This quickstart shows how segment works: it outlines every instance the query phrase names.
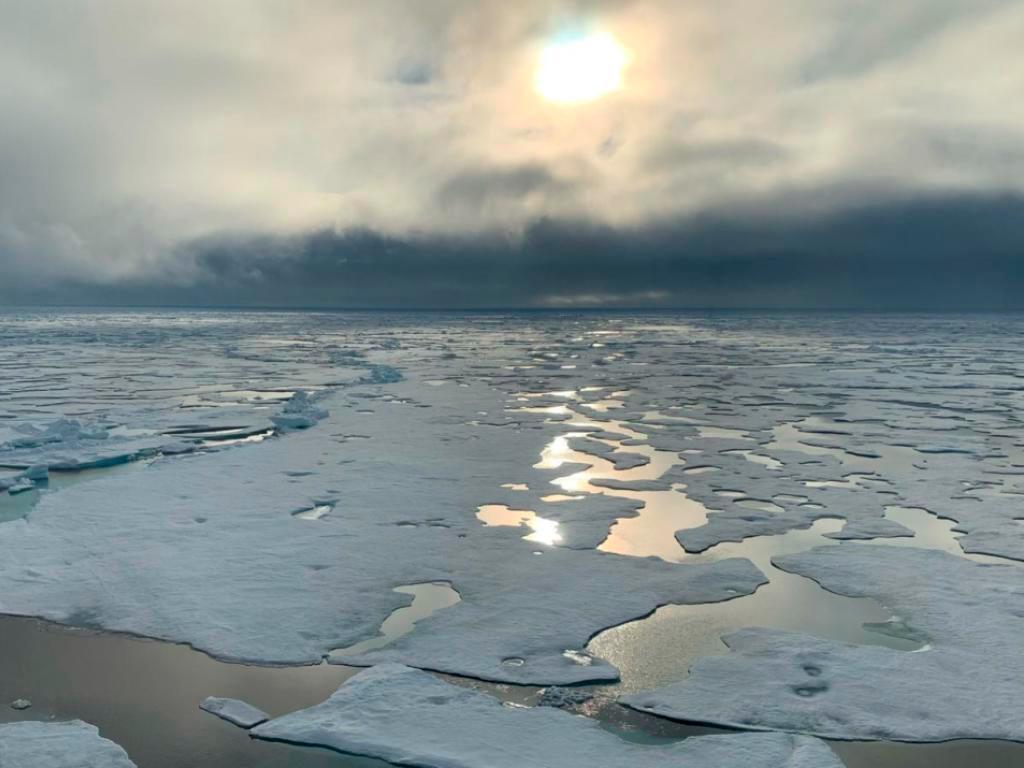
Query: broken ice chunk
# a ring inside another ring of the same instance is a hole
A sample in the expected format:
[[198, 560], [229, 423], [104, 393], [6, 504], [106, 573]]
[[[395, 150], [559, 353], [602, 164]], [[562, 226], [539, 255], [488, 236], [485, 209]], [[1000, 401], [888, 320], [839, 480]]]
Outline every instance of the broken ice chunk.
[[251, 732], [257, 738], [329, 747], [336, 750], [379, 758], [393, 763], [438, 768], [551, 768], [591, 768], [595, 766], [627, 766], [643, 768], [841, 768], [842, 764], [824, 741], [781, 733], [743, 733], [696, 737], [665, 745], [639, 745], [604, 730], [597, 722], [549, 707], [510, 707], [484, 693], [449, 684], [428, 673], [395, 664], [382, 664], [353, 676], [325, 703], [262, 724]]
[[46, 482], [49, 478], [49, 474], [47, 466], [43, 464], [33, 464], [23, 471], [21, 476], [26, 479], [36, 482]]
[[14, 495], [26, 492], [34, 489], [35, 485], [31, 480], [23, 477], [19, 479], [7, 489], [9, 494]]
[[385, 365], [373, 365], [369, 367], [368, 375], [363, 377], [362, 381], [366, 383], [381, 384], [386, 384], [400, 382], [403, 378], [402, 373], [397, 369], [391, 366]]
[[278, 429], [283, 432], [294, 430], [307, 429], [328, 416], [328, 411], [318, 406], [315, 401], [306, 391], [299, 391], [285, 404], [277, 415], [272, 416], [271, 420]]
[[248, 729], [267, 721], [270, 717], [265, 712], [245, 702], [230, 698], [208, 697], [200, 704], [200, 708], [226, 721], [243, 728]]

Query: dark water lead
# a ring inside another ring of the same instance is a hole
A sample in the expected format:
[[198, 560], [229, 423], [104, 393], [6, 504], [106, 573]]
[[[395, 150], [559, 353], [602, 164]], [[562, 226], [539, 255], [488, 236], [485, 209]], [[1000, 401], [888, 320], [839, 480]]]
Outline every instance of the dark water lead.
[[[271, 668], [221, 663], [185, 646], [124, 636], [68, 629], [26, 618], [0, 616], [0, 721], [80, 718], [99, 727], [102, 734], [122, 745], [140, 768], [387, 768], [383, 762], [320, 750], [252, 740], [246, 732], [200, 710], [198, 704], [208, 695], [240, 698], [276, 716], [321, 702], [358, 670], [325, 664], [311, 667]], [[933, 745], [837, 743], [833, 745], [849, 768], [1003, 768], [1024, 764], [1024, 744], [965, 741]], [[606, 727], [628, 739], [652, 744], [715, 730], [676, 723], [611, 706], [599, 716]], [[526, 692], [462, 681], [511, 699]], [[19, 712], [6, 705], [18, 698], [31, 699], [33, 708]]]

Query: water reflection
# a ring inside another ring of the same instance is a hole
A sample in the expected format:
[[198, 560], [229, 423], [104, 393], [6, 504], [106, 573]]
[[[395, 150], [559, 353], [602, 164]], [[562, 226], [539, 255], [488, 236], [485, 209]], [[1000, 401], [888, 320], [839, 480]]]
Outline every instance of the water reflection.
[[1005, 565], [1024, 566], [1021, 561], [987, 555], [967, 553], [961, 547], [958, 540], [964, 535], [955, 531], [956, 521], [940, 518], [925, 508], [894, 506], [888, 506], [885, 511], [885, 517], [910, 529], [914, 533], [913, 537], [879, 539], [868, 542], [889, 546], [916, 547], [941, 550], [980, 563]]
[[286, 668], [253, 667], [219, 662], [185, 646], [110, 634], [65, 629], [31, 619], [1, 617], [0, 622], [0, 703], [22, 697], [32, 700], [32, 708], [21, 713], [0, 705], [0, 721], [82, 719], [99, 727], [101, 735], [120, 744], [140, 768], [182, 768], [186, 766], [216, 766], [220, 768], [388, 768], [384, 762], [340, 755], [329, 751], [252, 741], [247, 732], [199, 710], [199, 704], [209, 694], [242, 699], [276, 717], [321, 702], [357, 670], [327, 665]]
[[[227, 768], [318, 768], [322, 766], [385, 768], [381, 762], [276, 744], [252, 743], [245, 733], [199, 712], [197, 704], [209, 694], [243, 698], [275, 716], [325, 700], [352, 671], [335, 665], [273, 670], [222, 664], [184, 647], [114, 636], [65, 631], [27, 620], [0, 618], [0, 700], [30, 697], [36, 705], [26, 714], [0, 711], [0, 719], [82, 718], [99, 725], [103, 734], [121, 743], [142, 768], [176, 768], [183, 765], [218, 765]], [[607, 695], [682, 679], [697, 657], [726, 652], [718, 636], [740, 627], [757, 625], [806, 632], [843, 641], [915, 650], [919, 642], [872, 632], [865, 624], [890, 622], [892, 613], [873, 601], [847, 598], [825, 592], [812, 581], [773, 568], [771, 556], [838, 543], [823, 536], [842, 527], [840, 519], [820, 519], [811, 529], [716, 546], [702, 555], [687, 555], [674, 539], [675, 531], [705, 524], [708, 509], [687, 497], [683, 483], [666, 491], [634, 492], [592, 486], [594, 479], [654, 480], [682, 461], [677, 454], [638, 444], [628, 448], [652, 459], [648, 465], [618, 472], [608, 460], [570, 450], [566, 438], [596, 430], [619, 433], [634, 441], [647, 438], [642, 425], [613, 420], [595, 421], [566, 406], [554, 406], [541, 411], [568, 418], [561, 422], [571, 431], [546, 446], [540, 466], [585, 465], [554, 482], [562, 492], [543, 497], [551, 502], [597, 493], [644, 501], [640, 515], [615, 522], [600, 549], [625, 555], [658, 557], [671, 562], [700, 562], [736, 556], [752, 559], [771, 579], [756, 594], [720, 604], [662, 607], [649, 617], [602, 632], [582, 651], [566, 650], [567, 657], [585, 665], [593, 653], [619, 666], [623, 685], [605, 689], [606, 697], [591, 714], [621, 735], [638, 741], [675, 739], [711, 730], [670, 723], [607, 705]], [[921, 747], [881, 744], [837, 746], [849, 768], [924, 766], [950, 768], [971, 762], [974, 767], [1011, 765], [1022, 754], [1020, 746], [967, 743]], [[400, 586], [395, 591], [413, 596], [412, 604], [397, 610], [383, 622], [378, 635], [334, 654], [354, 654], [382, 646], [413, 630], [416, 622], [459, 601], [458, 593], [444, 582]], [[890, 507], [886, 516], [915, 530], [915, 538], [876, 541], [895, 546], [926, 546], [962, 554], [950, 524], [923, 510]], [[486, 505], [476, 515], [485, 524], [529, 527], [527, 539], [552, 546], [561, 539], [557, 522], [499, 505]], [[504, 698], [537, 693], [490, 685], [489, 691]], [[330, 510], [319, 504], [296, 516], [313, 520]], [[803, 497], [777, 496], [776, 501], [791, 502]], [[693, 473], [715, 469], [693, 465]]]
[[413, 596], [411, 605], [396, 609], [381, 625], [378, 635], [348, 647], [334, 650], [330, 655], [331, 659], [350, 657], [386, 646], [398, 638], [412, 631], [418, 621], [428, 617], [438, 611], [452, 606], [461, 601], [461, 597], [449, 582], [442, 581], [398, 586], [392, 591]]
[[845, 597], [828, 592], [811, 580], [773, 568], [771, 557], [799, 552], [824, 544], [837, 544], [823, 535], [842, 528], [843, 520], [823, 519], [807, 530], [790, 532], [783, 535], [750, 538], [741, 543], [722, 544], [699, 556], [682, 556], [688, 562], [700, 562], [729, 557], [745, 557], [753, 561], [770, 580], [754, 594], [723, 603], [687, 606], [671, 605], [660, 608], [649, 617], [610, 629], [596, 636], [587, 647], [588, 652], [607, 660], [619, 668], [622, 676], [621, 690], [641, 690], [685, 678], [692, 663], [701, 656], [722, 654], [727, 650], [720, 638], [724, 634], [748, 626], [760, 626], [805, 633], [849, 643], [880, 645], [907, 651], [921, 647], [919, 642], [872, 631], [865, 624], [883, 624], [892, 620], [892, 612], [873, 600]]
[[552, 546], [562, 541], [562, 536], [559, 530], [559, 525], [557, 521], [539, 517], [534, 512], [526, 510], [514, 510], [505, 505], [484, 505], [478, 508], [477, 517], [487, 526], [529, 527], [533, 532], [522, 538], [526, 540]]
[[[920, 640], [872, 631], [871, 625], [892, 625], [892, 612], [873, 600], [846, 597], [827, 592], [811, 580], [775, 569], [771, 557], [839, 543], [824, 536], [841, 529], [845, 521], [833, 518], [820, 519], [809, 529], [721, 544], [700, 555], [688, 555], [675, 540], [675, 532], [707, 523], [708, 508], [687, 496], [684, 483], [663, 491], [631, 491], [593, 485], [593, 479], [656, 480], [672, 467], [686, 464], [679, 454], [632, 442], [646, 439], [643, 426], [616, 420], [594, 421], [567, 407], [571, 418], [565, 424], [570, 431], [554, 438], [542, 451], [539, 467], [585, 466], [552, 482], [568, 495], [601, 494], [643, 501], [644, 505], [636, 516], [617, 520], [600, 546], [601, 551], [640, 557], [654, 556], [670, 562], [704, 562], [731, 557], [744, 557], [753, 561], [770, 580], [754, 594], [724, 603], [688, 606], [672, 605], [661, 607], [649, 617], [601, 632], [587, 646], [588, 653], [602, 657], [618, 667], [623, 681], [614, 691], [633, 690], [657, 686], [686, 677], [690, 665], [701, 656], [727, 652], [720, 636], [745, 626], [761, 626], [808, 633], [844, 642], [878, 645], [909, 651], [921, 648]], [[620, 434], [631, 441], [629, 450], [649, 457], [649, 464], [620, 472], [605, 458], [571, 450], [568, 438], [587, 435], [614, 447], [622, 444], [610, 436]], [[497, 524], [525, 524], [531, 514], [492, 505], [488, 513]], [[750, 498], [740, 490], [720, 493], [737, 498], [739, 505], [768, 512], [782, 509], [773, 501]], [[746, 450], [736, 450], [747, 459], [771, 468], [782, 466], [774, 459]], [[709, 471], [707, 465], [694, 465], [693, 471]]]

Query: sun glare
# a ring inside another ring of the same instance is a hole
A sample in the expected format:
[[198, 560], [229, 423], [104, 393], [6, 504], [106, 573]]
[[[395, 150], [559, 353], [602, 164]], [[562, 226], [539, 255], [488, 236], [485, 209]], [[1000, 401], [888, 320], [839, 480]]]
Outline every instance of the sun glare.
[[542, 50], [535, 78], [535, 90], [547, 101], [562, 104], [580, 104], [598, 99], [621, 88], [623, 84], [623, 73], [629, 58], [627, 50], [609, 33], [595, 33], [549, 44]]

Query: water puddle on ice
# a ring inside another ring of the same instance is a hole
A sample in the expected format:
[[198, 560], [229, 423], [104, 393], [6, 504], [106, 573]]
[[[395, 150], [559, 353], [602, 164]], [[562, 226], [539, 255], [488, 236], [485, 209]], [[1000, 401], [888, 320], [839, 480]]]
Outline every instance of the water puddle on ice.
[[459, 594], [448, 582], [429, 582], [399, 586], [392, 591], [413, 596], [413, 602], [409, 605], [395, 610], [381, 625], [378, 635], [348, 647], [332, 651], [331, 658], [353, 656], [383, 647], [413, 630], [417, 622], [430, 616], [438, 611], [453, 606], [462, 600]]
[[[837, 427], [814, 417], [810, 417], [801, 422], [784, 424], [773, 427], [773, 441], [764, 446], [769, 449], [801, 452], [811, 456], [821, 456], [826, 455], [835, 458], [854, 471], [871, 473], [884, 468], [901, 473], [909, 472], [917, 461], [921, 461], [921, 455], [912, 448], [903, 446], [872, 445], [870, 450], [878, 456], [868, 456], [824, 444], [816, 445], [808, 441], [821, 441], [828, 434], [821, 429]], [[800, 426], [820, 430], [816, 432], [801, 431]]]
[[[536, 410], [560, 417], [566, 432], [545, 446], [538, 467], [587, 466], [552, 482], [568, 495], [601, 493], [645, 502], [638, 515], [616, 521], [599, 549], [631, 556], [655, 556], [670, 562], [701, 562], [730, 557], [744, 557], [753, 561], [770, 580], [754, 594], [722, 603], [689, 606], [671, 605], [661, 607], [648, 617], [600, 632], [586, 647], [586, 652], [615, 664], [622, 674], [618, 685], [593, 688], [595, 699], [580, 710], [623, 738], [645, 743], [658, 743], [718, 731], [712, 728], [669, 722], [611, 704], [615, 695], [686, 678], [689, 667], [698, 657], [728, 652], [720, 637], [742, 627], [761, 626], [812, 634], [843, 642], [884, 646], [907, 652], [922, 650], [921, 640], [872, 630], [872, 625], [894, 625], [892, 612], [874, 600], [850, 598], [828, 592], [813, 581], [775, 568], [770, 561], [773, 556], [804, 551], [819, 546], [841, 546], [824, 535], [842, 529], [845, 520], [825, 517], [806, 529], [775, 536], [751, 537], [739, 543], [723, 543], [699, 555], [688, 555], [673, 538], [676, 531], [705, 524], [708, 512], [704, 505], [685, 496], [686, 485], [677, 483], [670, 490], [631, 491], [593, 485], [591, 480], [656, 480], [680, 461], [677, 454], [635, 443], [621, 448], [648, 456], [647, 465], [618, 472], [607, 459], [570, 449], [568, 440], [573, 437], [617, 433], [632, 441], [645, 439], [644, 424], [609, 420], [596, 421], [567, 405]], [[997, 742], [963, 741], [943, 744], [839, 743], [833, 745], [849, 768], [982, 768], [999, 768], [1022, 760], [1024, 746]], [[926, 511], [891, 508], [887, 516], [913, 530], [915, 538], [874, 541], [886, 544], [933, 547], [963, 555], [951, 530], [953, 523], [937, 519]], [[493, 506], [481, 518], [488, 524], [528, 525], [534, 514]], [[773, 500], [748, 498], [738, 490], [733, 495], [741, 506], [770, 511], [781, 509], [773, 502], [806, 502], [806, 497], [780, 496]], [[536, 702], [536, 689], [475, 685], [519, 704]], [[743, 450], [735, 452], [772, 470], [780, 465], [770, 457]], [[863, 468], [878, 461], [852, 457], [850, 463]], [[691, 474], [718, 470], [713, 467], [694, 465]], [[843, 484], [854, 484], [862, 478], [846, 478]], [[595, 438], [614, 447], [615, 439]], [[810, 449], [814, 453], [831, 453], [830, 449]]]
[[[699, 657], [727, 652], [720, 636], [747, 626], [761, 626], [811, 634], [848, 643], [878, 645], [911, 652], [922, 647], [918, 640], [872, 630], [872, 625], [892, 625], [892, 612], [873, 600], [844, 597], [824, 590], [813, 581], [778, 570], [770, 563], [773, 556], [804, 551], [817, 546], [840, 544], [824, 535], [842, 529], [843, 519], [823, 518], [809, 528], [775, 536], [751, 537], [739, 543], [723, 543], [698, 556], [686, 553], [675, 540], [675, 531], [705, 524], [708, 512], [704, 505], [687, 497], [682, 483], [669, 490], [631, 491], [593, 485], [590, 481], [606, 479], [636, 481], [655, 480], [681, 461], [675, 452], [659, 451], [647, 445], [630, 444], [627, 450], [648, 456], [649, 464], [619, 472], [608, 459], [572, 450], [569, 439], [589, 435], [613, 447], [620, 445], [608, 435], [619, 434], [632, 441], [643, 440], [642, 425], [612, 420], [598, 422], [566, 406], [570, 418], [563, 422], [567, 431], [544, 447], [538, 467], [587, 466], [552, 482], [568, 495], [601, 493], [645, 502], [636, 516], [617, 520], [600, 550], [638, 557], [655, 556], [670, 562], [704, 562], [733, 556], [751, 559], [770, 580], [754, 594], [723, 603], [689, 606], [671, 605], [661, 607], [650, 616], [600, 633], [587, 645], [587, 652], [608, 660], [621, 670], [622, 681], [613, 690], [638, 690], [685, 678], [690, 665]], [[936, 547], [935, 524], [946, 533], [940, 548], [949, 548], [949, 527], [924, 512], [924, 519], [903, 522], [919, 534], [915, 539], [892, 540]], [[486, 524], [529, 525], [537, 516], [493, 505], [482, 509], [479, 516]], [[739, 491], [735, 492], [739, 506], [774, 512], [780, 509], [772, 500], [748, 498]], [[775, 461], [744, 450], [745, 457], [771, 467]]]
[[[770, 580], [754, 594], [722, 603], [689, 606], [671, 605], [661, 607], [648, 617], [606, 630], [593, 638], [585, 650], [618, 666], [622, 677], [614, 692], [654, 687], [686, 677], [690, 665], [699, 657], [727, 652], [720, 636], [747, 626], [763, 626], [808, 633], [849, 643], [880, 645], [907, 651], [919, 649], [920, 642], [870, 630], [870, 625], [887, 624], [893, 613], [873, 600], [844, 597], [824, 590], [813, 581], [775, 569], [770, 559], [777, 555], [805, 551], [816, 546], [839, 544], [823, 536], [843, 528], [843, 519], [820, 519], [809, 529], [721, 544], [700, 555], [687, 554], [675, 540], [675, 531], [705, 524], [708, 512], [704, 505], [685, 496], [685, 484], [677, 484], [669, 490], [641, 491], [615, 489], [592, 484], [599, 480], [654, 481], [682, 461], [675, 452], [657, 450], [648, 445], [632, 443], [645, 439], [644, 426], [615, 420], [597, 421], [565, 405], [569, 418], [563, 422], [566, 431], [543, 448], [539, 468], [586, 467], [553, 480], [553, 484], [569, 495], [602, 494], [645, 502], [637, 516], [618, 519], [599, 548], [604, 551], [639, 557], [655, 556], [670, 562], [701, 562], [732, 557], [750, 558]], [[649, 464], [618, 471], [609, 459], [571, 449], [571, 438], [586, 437], [648, 457]], [[481, 507], [478, 517], [488, 525], [524, 525], [545, 530], [534, 513], [493, 505]], [[734, 493], [741, 506], [770, 511], [781, 510], [773, 501], [749, 498], [741, 491]], [[739, 450], [748, 459], [771, 466], [775, 460]], [[623, 447], [620, 440], [629, 440], [632, 444]]]
[[588, 652], [608, 660], [620, 669], [623, 680], [618, 690], [638, 690], [685, 678], [692, 663], [702, 656], [722, 654], [728, 652], [720, 636], [744, 627], [760, 626], [805, 633], [849, 643], [879, 645], [910, 651], [920, 647], [920, 642], [871, 631], [866, 625], [888, 623], [893, 614], [873, 600], [845, 597], [828, 592], [811, 580], [776, 569], [770, 562], [774, 556], [805, 551], [816, 546], [838, 544], [823, 535], [841, 529], [843, 520], [821, 519], [807, 530], [789, 532], [783, 535], [750, 538], [741, 543], [723, 543], [698, 556], [681, 555], [680, 561], [701, 562], [730, 557], [745, 557], [753, 561], [770, 581], [754, 594], [722, 603], [695, 605], [670, 605], [659, 608], [651, 616], [610, 629], [597, 635], [587, 647]]
[[1024, 566], [1024, 562], [995, 556], [965, 553], [957, 541], [963, 534], [954, 531], [957, 522], [938, 517], [926, 509], [914, 507], [890, 506], [885, 509], [885, 518], [903, 525], [915, 533], [913, 537], [886, 538], [853, 543], [869, 543], [900, 547], [914, 547], [941, 550], [980, 563], [1004, 565]]
[[[559, 543], [562, 539], [557, 521], [541, 518], [531, 511], [515, 510], [503, 505], [484, 505], [478, 508], [477, 517], [487, 526], [502, 526], [519, 527], [524, 526], [531, 529], [533, 533], [523, 536], [524, 540], [531, 541], [551, 546]], [[545, 500], [554, 500], [551, 496]], [[559, 497], [560, 499], [573, 497]]]
[[[718, 604], [662, 606], [648, 617], [600, 632], [588, 644], [586, 651], [618, 666], [622, 680], [607, 693], [649, 688], [685, 678], [692, 663], [699, 657], [728, 652], [720, 636], [744, 627], [760, 626], [810, 634], [842, 642], [883, 646], [909, 652], [927, 649], [912, 633], [890, 632], [900, 622], [888, 608], [871, 599], [851, 598], [828, 592], [811, 580], [776, 569], [770, 560], [777, 555], [801, 552], [819, 546], [840, 546], [839, 542], [824, 536], [842, 529], [844, 519], [821, 518], [808, 529], [721, 544], [700, 555], [687, 554], [675, 540], [675, 531], [705, 524], [709, 510], [686, 496], [684, 483], [667, 490], [641, 491], [616, 489], [592, 484], [592, 480], [655, 481], [673, 466], [683, 463], [678, 454], [643, 445], [645, 424], [596, 419], [575, 409], [578, 403], [543, 410], [551, 415], [556, 408], [565, 432], [544, 446], [538, 468], [585, 467], [552, 481], [568, 495], [603, 494], [645, 502], [637, 516], [619, 519], [611, 528], [600, 550], [638, 557], [655, 556], [670, 562], [701, 562], [730, 557], [744, 557], [754, 562], [770, 580], [754, 594]], [[920, 510], [890, 507], [886, 516], [914, 531], [914, 538], [877, 540], [873, 543], [936, 548], [964, 556], [951, 530], [954, 524]], [[587, 436], [609, 446], [642, 454], [651, 460], [646, 465], [620, 471], [606, 458], [571, 449], [570, 439]], [[537, 515], [491, 505], [478, 515], [486, 524], [531, 525]], [[740, 506], [762, 511], [780, 511], [774, 500], [747, 498], [745, 492], [720, 492], [735, 497]], [[745, 449], [734, 452], [771, 469], [781, 466], [773, 459]], [[875, 479], [862, 469], [843, 479], [844, 488]], [[984, 562], [1007, 562], [994, 558], [968, 556]], [[811, 448], [809, 452], [830, 453], [831, 449]], [[554, 397], [551, 392], [525, 397]], [[779, 435], [795, 443], [795, 434]], [[712, 469], [695, 464], [694, 472]], [[863, 468], [870, 462], [858, 458], [857, 463]], [[795, 501], [788, 496], [777, 501]]]

